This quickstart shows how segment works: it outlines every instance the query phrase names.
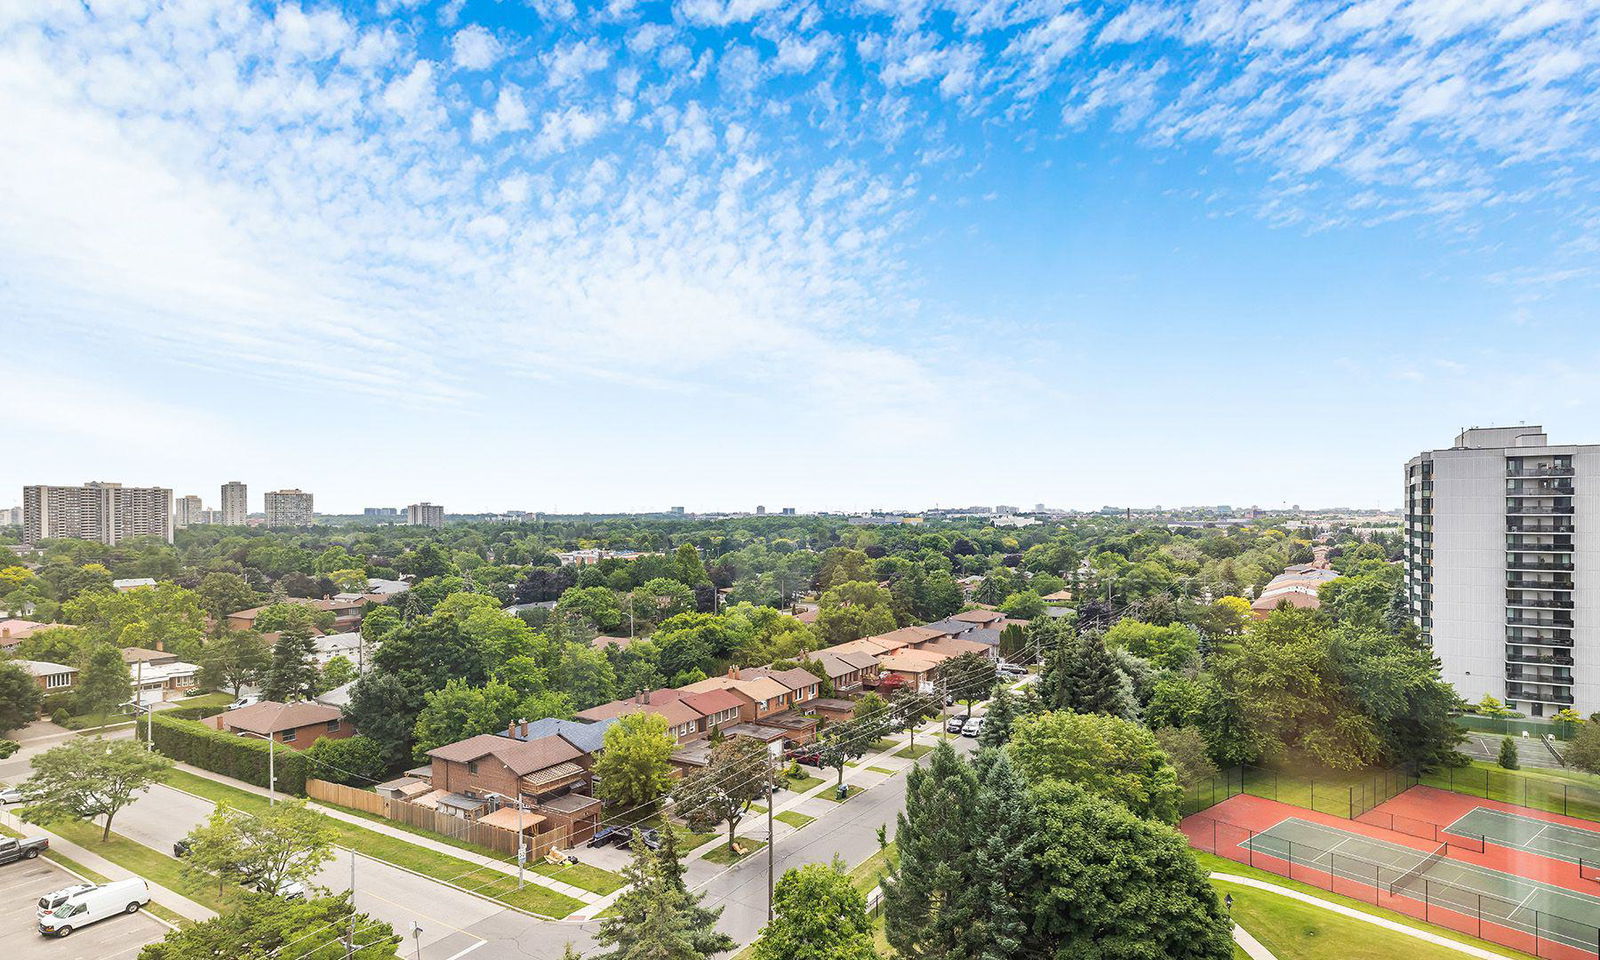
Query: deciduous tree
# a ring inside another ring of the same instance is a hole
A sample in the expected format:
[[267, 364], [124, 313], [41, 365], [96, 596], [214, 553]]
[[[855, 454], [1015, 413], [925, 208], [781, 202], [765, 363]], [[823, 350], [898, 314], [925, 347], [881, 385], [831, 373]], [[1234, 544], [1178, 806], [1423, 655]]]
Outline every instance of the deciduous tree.
[[605, 804], [614, 808], [629, 810], [655, 807], [663, 797], [671, 781], [670, 758], [676, 744], [668, 731], [667, 721], [657, 714], [639, 712], [625, 715], [608, 727], [603, 736], [603, 750], [594, 763], [594, 773], [598, 781], [595, 792]]
[[102, 840], [108, 840], [115, 815], [134, 798], [165, 778], [172, 766], [172, 761], [135, 740], [113, 740], [79, 737], [39, 754], [32, 759], [33, 775], [21, 786], [26, 805], [21, 812], [24, 819], [41, 824], [70, 819], [91, 821], [104, 816]]
[[103, 714], [120, 707], [131, 699], [132, 691], [128, 666], [117, 649], [106, 643], [98, 643], [89, 648], [80, 662], [80, 670], [75, 698], [79, 712], [85, 714]]
[[1176, 773], [1151, 732], [1137, 723], [1110, 716], [1059, 711], [1016, 720], [1008, 750], [1018, 770], [1032, 784], [1056, 780], [1074, 783], [1098, 795], [1123, 804], [1139, 816], [1175, 824], [1182, 793]]
[[867, 913], [865, 900], [851, 883], [843, 862], [836, 859], [832, 864], [815, 863], [788, 870], [777, 883], [773, 892], [773, 918], [763, 929], [753, 948], [753, 960], [876, 960], [872, 922]]

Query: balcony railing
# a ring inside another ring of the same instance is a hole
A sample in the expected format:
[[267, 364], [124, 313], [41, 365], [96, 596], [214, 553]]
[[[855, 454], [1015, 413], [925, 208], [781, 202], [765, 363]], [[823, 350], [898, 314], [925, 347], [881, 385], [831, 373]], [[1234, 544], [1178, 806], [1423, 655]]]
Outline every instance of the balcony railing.
[[1570, 522], [1560, 522], [1556, 523], [1524, 520], [1516, 517], [1508, 518], [1506, 527], [1507, 532], [1529, 534], [1565, 534], [1575, 532], [1575, 524]]
[[1550, 506], [1544, 505], [1508, 505], [1505, 512], [1509, 515], [1572, 515], [1575, 509], [1571, 504]]
[[1569, 561], [1551, 561], [1535, 558], [1525, 558], [1508, 557], [1506, 565], [1509, 570], [1556, 571], [1574, 571], [1574, 564]]
[[1507, 486], [1506, 495], [1513, 497], [1535, 497], [1570, 496], [1574, 494], [1575, 488], [1570, 482], [1554, 481], [1518, 481], [1516, 486]]
[[1512, 576], [1508, 576], [1506, 583], [1507, 589], [1525, 589], [1555, 591], [1573, 591], [1574, 585], [1570, 579], [1561, 581], [1529, 579]]
[[1574, 476], [1575, 468], [1568, 466], [1525, 466], [1521, 467], [1507, 466], [1506, 476], [1511, 478], [1534, 477], [1561, 477]]
[[1569, 655], [1560, 654], [1550, 655], [1538, 655], [1523, 653], [1506, 653], [1506, 659], [1507, 663], [1541, 665], [1572, 666], [1575, 658]]
[[1574, 609], [1574, 602], [1571, 598], [1561, 599], [1537, 599], [1517, 598], [1508, 596], [1506, 605], [1515, 607], [1545, 609]]
[[1573, 623], [1570, 617], [1557, 617], [1542, 620], [1520, 612], [1508, 611], [1506, 615], [1506, 623], [1509, 625], [1569, 629], [1573, 628]]
[[1565, 685], [1570, 686], [1573, 682], [1570, 674], [1563, 676], [1546, 676], [1538, 674], [1530, 670], [1524, 670], [1514, 666], [1508, 666], [1505, 675], [1506, 679], [1531, 683]]
[[1533, 543], [1514, 536], [1508, 537], [1507, 552], [1558, 553], [1573, 553], [1574, 547], [1570, 537], [1560, 537], [1557, 542], [1549, 543]]
[[1545, 703], [1552, 703], [1569, 705], [1574, 703], [1574, 698], [1570, 693], [1554, 692], [1536, 692], [1520, 688], [1507, 687], [1507, 695], [1508, 699]]

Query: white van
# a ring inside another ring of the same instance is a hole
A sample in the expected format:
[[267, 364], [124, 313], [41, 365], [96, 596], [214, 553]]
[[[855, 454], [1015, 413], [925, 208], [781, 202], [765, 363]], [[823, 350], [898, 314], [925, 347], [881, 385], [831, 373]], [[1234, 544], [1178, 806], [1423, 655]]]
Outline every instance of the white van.
[[119, 913], [135, 913], [149, 901], [148, 883], [139, 877], [99, 885], [70, 894], [49, 912], [38, 920], [38, 929], [41, 935], [67, 937], [76, 929]]
[[73, 896], [94, 889], [98, 885], [93, 883], [83, 883], [69, 886], [44, 895], [38, 900], [36, 910], [36, 919], [45, 917]]

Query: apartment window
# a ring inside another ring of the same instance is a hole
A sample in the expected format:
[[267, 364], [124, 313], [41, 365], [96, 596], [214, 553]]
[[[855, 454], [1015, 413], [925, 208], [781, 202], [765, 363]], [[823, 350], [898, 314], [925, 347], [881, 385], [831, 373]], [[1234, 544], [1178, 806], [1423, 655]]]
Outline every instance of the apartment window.
[[290, 729], [282, 732], [281, 737], [281, 742], [294, 742], [297, 738], [297, 729]]
[[72, 679], [72, 674], [61, 673], [47, 676], [46, 681], [46, 685], [47, 689], [55, 689], [70, 686]]

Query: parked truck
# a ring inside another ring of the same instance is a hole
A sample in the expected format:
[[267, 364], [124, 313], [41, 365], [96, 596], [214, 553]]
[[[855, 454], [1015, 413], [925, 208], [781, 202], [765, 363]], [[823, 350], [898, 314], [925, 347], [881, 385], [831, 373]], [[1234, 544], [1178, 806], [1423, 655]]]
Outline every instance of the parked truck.
[[7, 837], [0, 837], [0, 864], [9, 863], [16, 860], [33, 859], [49, 848], [49, 840], [45, 837], [15, 839]]

